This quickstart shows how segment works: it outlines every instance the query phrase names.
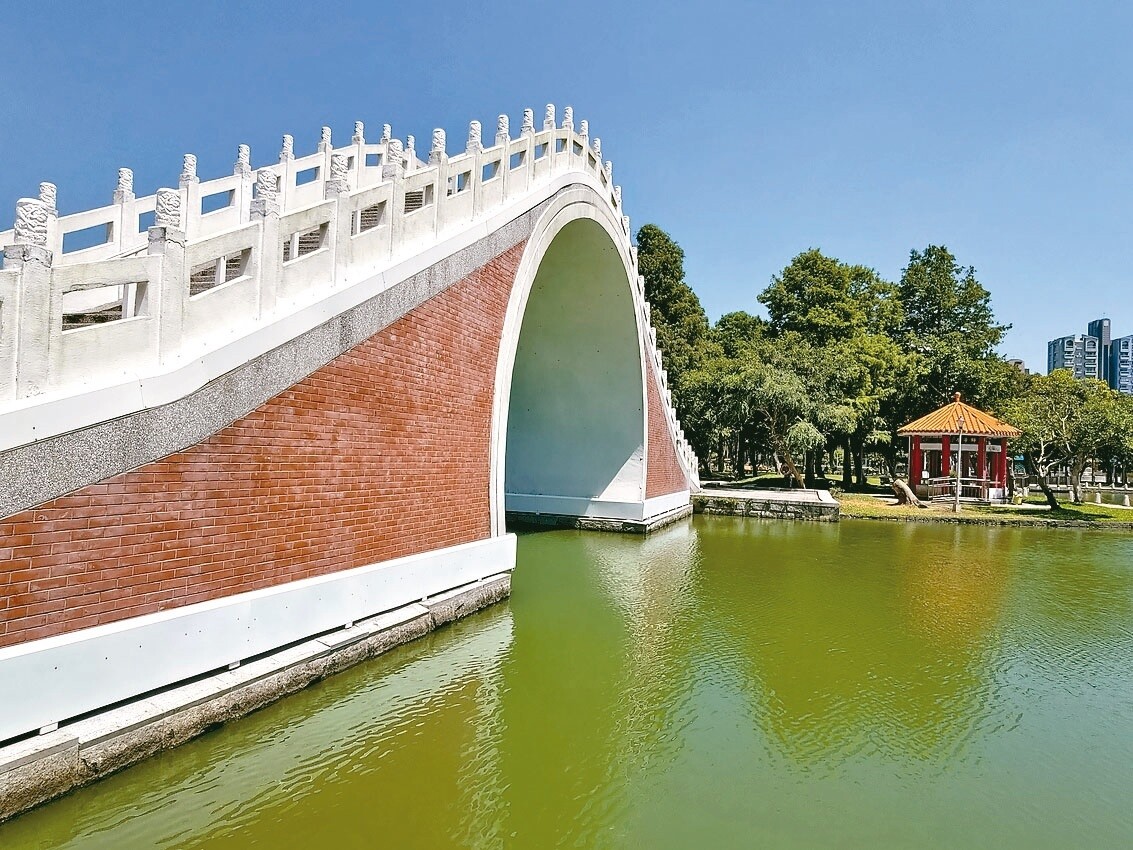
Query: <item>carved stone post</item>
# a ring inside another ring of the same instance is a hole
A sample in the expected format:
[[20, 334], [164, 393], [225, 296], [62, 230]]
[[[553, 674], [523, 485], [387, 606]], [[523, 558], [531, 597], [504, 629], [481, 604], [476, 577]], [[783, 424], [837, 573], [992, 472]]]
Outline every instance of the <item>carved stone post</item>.
[[469, 122], [469, 130], [466, 145], [466, 151], [471, 157], [471, 182], [473, 217], [479, 214], [482, 205], [483, 159], [482, 129], [480, 121], [474, 120]]
[[47, 246], [54, 256], [62, 256], [62, 232], [58, 224], [57, 195], [57, 188], [55, 184], [48, 182], [41, 182], [39, 188], [39, 198], [46, 208], [48, 216], [48, 237]]
[[446, 148], [446, 134], [443, 128], [435, 128], [432, 133], [431, 145], [429, 153], [429, 165], [437, 170], [436, 190], [436, 233], [441, 232], [447, 223], [448, 209], [448, 199], [456, 190], [456, 185], [450, 185], [451, 175]]
[[116, 188], [111, 201], [118, 206], [118, 213], [107, 240], [115, 246], [118, 252], [129, 250], [137, 246], [130, 241], [138, 235], [138, 222], [133, 184], [133, 171], [128, 168], [119, 168]]
[[201, 206], [200, 193], [200, 182], [197, 173], [197, 157], [192, 154], [184, 154], [182, 170], [179, 179], [179, 185], [182, 197], [182, 207], [184, 224], [182, 229], [185, 233], [187, 239], [195, 238], [199, 229], [199, 223]]
[[278, 194], [279, 179], [274, 169], [265, 167], [257, 171], [256, 196], [251, 205], [251, 220], [260, 223], [260, 236], [256, 255], [252, 258], [253, 266], [250, 272], [258, 277], [259, 317], [265, 317], [275, 310], [282, 273], [283, 252], [280, 228], [280, 206]]
[[184, 330], [184, 320], [189, 294], [189, 270], [185, 261], [185, 237], [182, 225], [181, 195], [179, 190], [163, 188], [156, 193], [155, 224], [148, 230], [148, 256], [160, 258], [159, 271], [151, 276], [151, 284], [156, 283], [156, 292], [147, 294], [147, 301], [154, 307], [154, 320], [157, 331], [156, 354], [160, 363], [170, 362], [179, 354]]
[[502, 190], [502, 195], [505, 200], [509, 197], [509, 192], [511, 181], [510, 152], [510, 124], [508, 114], [499, 114], [497, 121], [497, 129], [495, 139], [495, 145], [500, 148], [499, 158], [500, 156], [499, 174]]
[[52, 376], [57, 373], [61, 350], [62, 318], [62, 297], [52, 292], [52, 253], [49, 247], [49, 211], [42, 199], [24, 198], [17, 201], [14, 234], [15, 243], [4, 249], [4, 269], [17, 269], [19, 276], [18, 288], [19, 294], [16, 327], [15, 376], [16, 396], [20, 398], [41, 393], [49, 389]]
[[[238, 148], [238, 155], [234, 167], [234, 174], [240, 178], [234, 199], [239, 213], [239, 222], [244, 223], [250, 221], [250, 210], [253, 193], [253, 186], [254, 180], [250, 160], [250, 149], [248, 145], [242, 143]], [[182, 230], [193, 229], [194, 225], [191, 220], [199, 216], [199, 210], [192, 210], [182, 211]]]
[[401, 140], [392, 137], [387, 143], [382, 172], [383, 181], [391, 181], [391, 191], [390, 210], [391, 256], [396, 254], [401, 246], [405, 225], [405, 190], [404, 186], [405, 162]]
[[542, 125], [542, 131], [547, 134], [548, 143], [546, 170], [550, 171], [554, 170], [557, 166], [559, 159], [559, 153], [556, 149], [556, 108], [554, 104], [548, 103], [545, 108], [544, 119]]
[[345, 154], [333, 153], [331, 157], [330, 177], [324, 186], [324, 199], [337, 201], [334, 217], [328, 226], [328, 247], [334, 259], [335, 283], [343, 281], [351, 259], [351, 235], [353, 215], [349, 205], [350, 186], [349, 181], [350, 165]]
[[357, 120], [354, 124], [354, 130], [351, 141], [354, 146], [352, 169], [353, 175], [352, 185], [357, 188], [364, 186], [363, 179], [366, 158], [365, 145], [364, 123]]
[[289, 197], [294, 185], [295, 176], [294, 167], [294, 140], [291, 134], [283, 134], [277, 172], [278, 193], [277, 198], [281, 213], [287, 211], [289, 204]]
[[323, 163], [319, 172], [319, 179], [325, 183], [330, 179], [331, 167], [331, 158], [333, 151], [331, 128], [328, 126], [322, 126], [320, 133], [320, 140], [317, 147], [318, 152], [323, 154]]

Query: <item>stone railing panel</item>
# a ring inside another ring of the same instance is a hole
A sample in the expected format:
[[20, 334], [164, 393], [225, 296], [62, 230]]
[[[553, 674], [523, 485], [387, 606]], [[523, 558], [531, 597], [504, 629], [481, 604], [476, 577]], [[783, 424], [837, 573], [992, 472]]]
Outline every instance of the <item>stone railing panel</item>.
[[[158, 340], [153, 313], [153, 295], [160, 280], [159, 264], [153, 258], [142, 256], [107, 260], [96, 263], [64, 266], [53, 270], [51, 306], [49, 316], [49, 375], [51, 383], [61, 385], [86, 383], [91, 377], [90, 363], [100, 363], [102, 372], [131, 373], [138, 365], [156, 358]], [[69, 294], [100, 291], [124, 293], [129, 302], [122, 307], [120, 319], [63, 330], [65, 300]]]
[[286, 210], [293, 210], [316, 204], [324, 199], [324, 186], [329, 168], [322, 152], [293, 160], [291, 164], [290, 184], [283, 196]]
[[385, 264], [390, 259], [392, 250], [393, 186], [388, 182], [354, 192], [350, 197], [349, 213], [351, 217], [351, 228], [350, 251], [352, 265], [365, 269], [373, 269]]
[[505, 146], [500, 145], [485, 149], [479, 156], [479, 168], [473, 171], [474, 179], [478, 179], [480, 186], [477, 195], [476, 214], [502, 204], [505, 200], [506, 156]]
[[120, 205], [114, 204], [105, 207], [73, 214], [59, 218], [57, 225], [61, 239], [62, 253], [57, 263], [85, 263], [115, 257], [131, 247], [140, 247], [145, 238], [138, 235], [135, 219], [133, 231], [123, 234], [122, 210]]
[[261, 224], [253, 223], [229, 231], [207, 241], [187, 246], [185, 265], [189, 279], [183, 282], [189, 293], [185, 305], [183, 339], [188, 344], [203, 342], [245, 326], [259, 315], [261, 277], [259, 273]]
[[423, 239], [432, 239], [436, 233], [438, 202], [438, 168], [432, 168], [419, 171], [404, 178], [401, 211], [404, 223], [404, 228], [401, 234], [401, 244], [406, 245], [419, 242]]
[[183, 202], [183, 209], [187, 211], [186, 234], [189, 239], [199, 239], [208, 237], [240, 225], [242, 216], [238, 201], [243, 178], [237, 174], [198, 184], [199, 195], [194, 202]]
[[474, 188], [477, 156], [465, 153], [450, 158], [445, 165], [447, 176], [445, 183], [445, 198], [441, 201], [442, 211], [439, 223], [442, 231], [452, 226], [472, 221], [474, 214]]
[[328, 200], [313, 206], [280, 217], [279, 225], [281, 254], [283, 258], [282, 273], [278, 296], [280, 300], [305, 301], [316, 287], [322, 291], [333, 280], [335, 264], [330, 245], [338, 200]]

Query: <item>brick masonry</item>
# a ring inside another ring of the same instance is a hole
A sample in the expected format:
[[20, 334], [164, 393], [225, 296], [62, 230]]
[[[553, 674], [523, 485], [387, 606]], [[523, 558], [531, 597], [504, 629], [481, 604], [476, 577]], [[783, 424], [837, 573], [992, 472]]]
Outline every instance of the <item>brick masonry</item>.
[[[525, 242], [521, 242], [353, 349], [196, 446], [0, 520], [0, 646], [7, 645], [487, 537], [490, 533], [489, 464], [493, 382], [506, 305]], [[444, 489], [422, 487], [427, 479], [446, 481]]]
[[647, 364], [649, 445], [647, 463], [646, 498], [666, 495], [688, 489], [689, 485], [680, 463], [671, 433], [663, 411], [659, 387], [659, 380], [652, 361], [648, 360]]

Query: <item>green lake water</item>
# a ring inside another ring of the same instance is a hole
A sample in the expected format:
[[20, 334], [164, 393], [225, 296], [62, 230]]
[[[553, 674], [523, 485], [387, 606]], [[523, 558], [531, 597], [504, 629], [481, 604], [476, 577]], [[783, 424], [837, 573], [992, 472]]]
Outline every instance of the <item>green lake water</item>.
[[1097, 848], [1133, 847], [1133, 536], [1117, 533], [853, 522], [825, 525], [702, 517], [647, 538], [563, 531], [522, 536], [511, 599], [0, 827], [0, 847], [163, 848], [475, 847], [684, 848], [712, 847]]

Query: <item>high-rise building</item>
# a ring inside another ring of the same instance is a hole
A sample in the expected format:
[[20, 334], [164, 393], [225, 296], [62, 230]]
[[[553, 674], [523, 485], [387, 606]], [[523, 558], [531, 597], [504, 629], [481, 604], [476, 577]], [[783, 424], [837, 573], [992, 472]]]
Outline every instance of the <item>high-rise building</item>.
[[1112, 388], [1124, 393], [1133, 394], [1133, 336], [1124, 336], [1112, 341], [1109, 377], [1109, 383]]
[[1091, 337], [1095, 338], [1098, 342], [1099, 373], [1097, 377], [1112, 385], [1110, 378], [1111, 344], [1111, 323], [1109, 318], [1099, 318], [1089, 323], [1087, 333]]
[[1051, 340], [1048, 344], [1048, 373], [1058, 369], [1067, 369], [1076, 378], [1100, 378], [1099, 364], [1099, 341], [1095, 336], [1078, 334]]

